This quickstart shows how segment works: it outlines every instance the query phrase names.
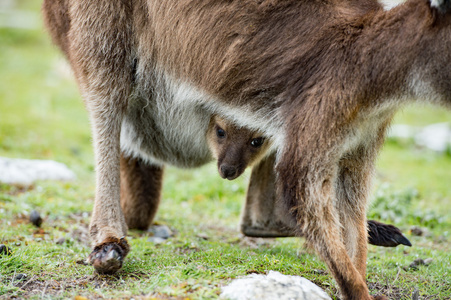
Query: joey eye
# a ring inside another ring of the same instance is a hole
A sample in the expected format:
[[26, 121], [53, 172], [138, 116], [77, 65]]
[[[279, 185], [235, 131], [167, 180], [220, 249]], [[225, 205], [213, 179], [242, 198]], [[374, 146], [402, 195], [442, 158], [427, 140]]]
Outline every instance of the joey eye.
[[252, 139], [250, 144], [251, 144], [252, 147], [257, 148], [261, 147], [263, 144], [265, 139], [263, 138], [265, 137], [260, 137]]
[[218, 138], [222, 139], [226, 137], [226, 133], [225, 130], [221, 129], [223, 128], [217, 127], [216, 130], [216, 134]]

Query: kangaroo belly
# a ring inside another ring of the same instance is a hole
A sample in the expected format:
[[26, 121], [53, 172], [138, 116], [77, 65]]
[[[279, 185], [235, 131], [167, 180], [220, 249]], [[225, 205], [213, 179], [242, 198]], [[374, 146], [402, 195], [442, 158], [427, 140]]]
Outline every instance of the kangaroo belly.
[[146, 78], [142, 78], [142, 83], [138, 82], [138, 86], [128, 106], [127, 112], [122, 124], [121, 137], [121, 149], [130, 156], [142, 158], [150, 163], [163, 164], [168, 164], [184, 168], [198, 167], [212, 160], [206, 139], [207, 128], [212, 114], [202, 105], [201, 94], [191, 92], [187, 86], [169, 82], [162, 77], [155, 81], [147, 78], [147, 82], [153, 82], [152, 90], [146, 90]]

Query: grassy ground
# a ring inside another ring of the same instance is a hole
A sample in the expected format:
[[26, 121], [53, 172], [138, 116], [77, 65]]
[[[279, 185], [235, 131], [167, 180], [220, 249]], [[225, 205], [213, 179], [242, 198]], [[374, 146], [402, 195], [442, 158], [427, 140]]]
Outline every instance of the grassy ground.
[[[115, 276], [94, 276], [92, 268], [83, 264], [83, 260], [90, 252], [87, 229], [94, 196], [93, 158], [88, 120], [74, 82], [67, 70], [63, 60], [39, 26], [35, 30], [0, 28], [0, 156], [41, 159], [52, 159], [65, 163], [77, 173], [78, 178], [74, 183], [40, 182], [30, 187], [0, 185], [0, 243], [7, 244], [13, 251], [12, 256], [0, 256], [0, 298], [26, 297], [35, 298], [128, 298], [216, 299], [220, 291], [220, 286], [239, 276], [276, 270], [286, 274], [302, 275], [320, 285], [333, 297], [337, 297], [336, 287], [324, 264], [314, 255], [303, 249], [303, 239], [285, 238], [268, 240], [243, 238], [237, 230], [248, 174], [232, 182], [221, 180], [213, 165], [191, 171], [168, 169], [166, 173], [163, 200], [156, 221], [169, 226], [175, 235], [162, 244], [154, 244], [148, 240], [150, 233], [134, 231], [129, 233], [132, 250], [122, 271]], [[387, 249], [370, 246], [368, 260], [368, 283], [372, 293], [382, 293], [394, 299], [410, 299], [414, 290], [419, 289], [420, 299], [451, 299], [451, 216], [451, 157], [416, 148], [410, 142], [388, 141], [379, 158], [373, 205], [368, 216], [400, 226], [414, 245], [410, 248], [402, 247]], [[451, 120], [451, 115], [437, 108], [408, 108], [396, 118], [396, 122], [423, 125]], [[28, 222], [28, 215], [35, 208], [44, 218], [43, 228], [37, 228]], [[19, 8], [38, 12], [39, 2], [31, 1], [18, 1]], [[412, 268], [408, 266], [417, 258], [433, 258], [431, 265]], [[427, 231], [423, 236], [416, 236], [409, 229], [417, 225]], [[28, 276], [21, 279], [19, 273]]]

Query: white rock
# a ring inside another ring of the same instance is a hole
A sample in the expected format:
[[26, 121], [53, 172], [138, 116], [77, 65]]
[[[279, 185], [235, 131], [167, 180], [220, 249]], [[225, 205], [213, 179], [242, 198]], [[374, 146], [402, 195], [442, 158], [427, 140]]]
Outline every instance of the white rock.
[[38, 180], [56, 180], [67, 181], [74, 180], [76, 177], [74, 173], [64, 164], [49, 160], [39, 160], [15, 159], [0, 157], [0, 182], [8, 184], [29, 185]]
[[[0, 4], [0, 28], [4, 28], [31, 29], [39, 29], [39, 14], [29, 11], [24, 11], [9, 9], [7, 8], [9, 4], [8, 3], [4, 4]], [[2, 0], [1, 3], [6, 0]]]
[[415, 141], [418, 145], [423, 146], [436, 151], [441, 152], [445, 151], [451, 143], [451, 131], [448, 123], [437, 123], [424, 127], [419, 133], [415, 135]]
[[415, 135], [416, 131], [413, 127], [408, 125], [402, 124], [395, 124], [390, 127], [388, 131], [388, 137], [394, 138], [407, 139], [411, 138]]
[[443, 152], [451, 147], [451, 128], [449, 123], [437, 123], [426, 126], [422, 128], [413, 127], [408, 125], [398, 124], [392, 126], [388, 132], [388, 137], [399, 139], [413, 139], [416, 145], [433, 150], [439, 152]]
[[221, 298], [232, 300], [252, 300], [256, 299], [263, 300], [272, 300], [276, 299], [281, 300], [332, 300], [325, 291], [310, 281], [300, 276], [294, 276], [284, 275], [278, 272], [270, 271], [268, 275], [254, 274], [238, 279], [234, 280], [228, 285], [222, 288]]

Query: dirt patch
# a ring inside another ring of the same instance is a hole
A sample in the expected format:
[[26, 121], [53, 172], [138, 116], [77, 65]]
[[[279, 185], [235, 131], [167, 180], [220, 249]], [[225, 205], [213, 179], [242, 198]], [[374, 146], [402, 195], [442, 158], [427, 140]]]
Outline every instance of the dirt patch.
[[[378, 291], [376, 295], [384, 295], [388, 297], [390, 299], [413, 299], [413, 295], [414, 291], [407, 290], [399, 288], [399, 287], [387, 285], [379, 283], [369, 283], [368, 285], [370, 289], [373, 289]], [[427, 295], [421, 294], [420, 299], [425, 300], [433, 300], [438, 299], [436, 295]]]
[[78, 288], [82, 286], [88, 282], [88, 278], [77, 279], [73, 280], [64, 280], [60, 281], [54, 280], [44, 280], [40, 279], [36, 276], [32, 276], [31, 278], [23, 280], [17, 281], [14, 284], [14, 286], [20, 289], [19, 296], [12, 296], [6, 295], [0, 296], [0, 299], [5, 299], [26, 298], [34, 296], [38, 296], [42, 297], [47, 296], [60, 296], [66, 291], [72, 289]]
[[91, 239], [89, 233], [89, 229], [87, 225], [81, 225], [81, 224], [76, 228], [70, 231], [70, 237], [72, 238], [79, 243], [87, 247], [90, 247], [91, 241]]
[[9, 185], [3, 184], [2, 187], [2, 193], [3, 193], [10, 196], [17, 196], [27, 192], [33, 191], [35, 189], [35, 185]]
[[[80, 295], [86, 295], [85, 289], [90, 289], [89, 293], [86, 297], [90, 299], [105, 299], [101, 294], [93, 293], [91, 289], [100, 289], [98, 290], [109, 288], [120, 289], [120, 287], [123, 283], [123, 280], [135, 278], [136, 280], [140, 280], [148, 276], [144, 273], [131, 273], [125, 274], [121, 272], [116, 275], [108, 276], [96, 275], [84, 276], [79, 278], [71, 279], [56, 280], [52, 279], [48, 280], [44, 280], [36, 276], [23, 280], [19, 280], [14, 283], [15, 287], [21, 289], [17, 296], [11, 296], [6, 294], [0, 296], [0, 300], [7, 299], [20, 299], [34, 297], [42, 297], [46, 296], [55, 297], [62, 297], [66, 291], [77, 290]], [[166, 297], [162, 295], [152, 295], [152, 297], [159, 299], [180, 299], [176, 298]], [[138, 295], [133, 299], [148, 299], [150, 295]]]

